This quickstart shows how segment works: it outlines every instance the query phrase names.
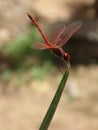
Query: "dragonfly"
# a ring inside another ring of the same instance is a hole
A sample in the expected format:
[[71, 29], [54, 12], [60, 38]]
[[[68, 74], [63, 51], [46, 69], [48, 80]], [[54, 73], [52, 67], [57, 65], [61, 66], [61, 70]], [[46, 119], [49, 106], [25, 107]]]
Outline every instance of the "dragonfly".
[[32, 17], [28, 12], [27, 14], [28, 16], [33, 23], [36, 27], [40, 33], [44, 41], [42, 44], [42, 42], [38, 42], [34, 44], [33, 44], [32, 48], [35, 49], [42, 50], [47, 49], [55, 55], [55, 56], [63, 61], [64, 61], [64, 63], [68, 66], [66, 67], [70, 67], [70, 61], [69, 63], [70, 57], [69, 53], [65, 52], [62, 47], [62, 46], [66, 44], [67, 42], [76, 31], [80, 28], [82, 24], [81, 21], [76, 21], [71, 23], [67, 25], [65, 24], [55, 36], [52, 40], [51, 42], [42, 30], [34, 17]]

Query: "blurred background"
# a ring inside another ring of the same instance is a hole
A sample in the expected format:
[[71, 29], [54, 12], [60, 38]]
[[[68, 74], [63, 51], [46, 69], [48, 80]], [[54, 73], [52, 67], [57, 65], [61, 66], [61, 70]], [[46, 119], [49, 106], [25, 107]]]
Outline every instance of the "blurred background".
[[69, 23], [78, 20], [82, 21], [82, 27], [76, 33], [68, 42], [64, 47], [64, 50], [69, 53], [71, 57], [70, 61], [71, 65], [70, 75], [65, 89], [59, 105], [56, 112], [51, 125], [49, 129], [54, 130], [66, 129], [67, 130], [98, 130], [98, 65], [98, 4], [98, 0], [30, 0], [26, 1], [20, 0], [0, 0], [0, 129], [11, 130], [37, 130], [39, 127], [49, 105], [53, 97], [59, 83], [62, 77], [62, 73], [58, 70], [58, 60], [48, 50], [40, 51], [31, 49], [32, 44], [33, 44], [37, 41], [42, 41], [41, 35], [39, 33], [36, 28], [31, 22], [27, 16], [27, 12], [28, 12], [35, 17], [41, 27], [46, 33], [52, 30], [52, 28], [61, 23]]

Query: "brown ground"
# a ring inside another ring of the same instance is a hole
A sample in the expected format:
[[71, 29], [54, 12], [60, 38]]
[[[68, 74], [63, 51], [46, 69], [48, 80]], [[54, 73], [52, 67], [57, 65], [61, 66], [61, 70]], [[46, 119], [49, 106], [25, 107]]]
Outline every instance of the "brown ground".
[[[88, 67], [80, 66], [71, 70], [69, 78], [67, 87], [64, 91], [63, 95], [60, 101], [60, 103], [56, 112], [49, 130], [98, 130], [98, 69], [97, 65], [94, 65], [90, 66], [86, 66]], [[44, 81], [40, 80], [33, 81], [28, 83], [28, 86], [26, 85], [22, 87], [16, 92], [9, 92], [8, 94], [4, 95], [1, 94], [0, 99], [0, 130], [38, 130], [38, 129], [47, 109], [56, 90], [56, 87], [60, 80], [61, 75], [59, 74], [55, 76], [55, 72], [54, 75], [48, 77], [43, 80]], [[75, 92], [73, 89], [74, 92], [70, 92], [71, 90], [69, 91], [70, 97], [68, 94], [66, 90], [71, 84], [75, 84], [72, 86], [78, 86], [75, 88]]]

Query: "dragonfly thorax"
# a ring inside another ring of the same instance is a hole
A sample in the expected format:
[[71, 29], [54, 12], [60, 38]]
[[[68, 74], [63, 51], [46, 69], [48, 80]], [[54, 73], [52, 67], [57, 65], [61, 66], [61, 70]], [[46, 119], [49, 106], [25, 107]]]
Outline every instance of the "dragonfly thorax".
[[64, 59], [64, 56], [65, 52], [60, 48], [52, 48], [51, 51], [55, 56], [62, 59], [63, 57]]
[[55, 56], [62, 59], [66, 61], [69, 61], [70, 57], [70, 55], [69, 54], [64, 52], [62, 48], [52, 48], [51, 51]]

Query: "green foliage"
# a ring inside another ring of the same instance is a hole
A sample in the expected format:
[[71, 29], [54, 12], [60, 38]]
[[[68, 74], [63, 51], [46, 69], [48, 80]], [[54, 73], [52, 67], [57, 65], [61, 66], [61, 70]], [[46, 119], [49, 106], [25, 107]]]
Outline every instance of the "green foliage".
[[29, 30], [29, 32], [25, 34], [23, 34], [16, 39], [16, 40], [11, 43], [6, 45], [3, 49], [2, 52], [3, 50], [5, 54], [14, 58], [19, 58], [24, 56], [24, 54], [30, 53], [31, 47], [34, 42], [35, 42], [38, 37], [37, 31], [36, 31], [34, 27], [32, 32], [32, 30]]
[[41, 37], [39, 33], [36, 29], [36, 28], [33, 27], [33, 29], [30, 29], [28, 32], [21, 35], [15, 40], [10, 43], [9, 43], [2, 48], [0, 48], [0, 51], [3, 56], [5, 59], [6, 60], [12, 65], [10, 66], [14, 66], [15, 68], [17, 67], [21, 67], [21, 63], [22, 65], [25, 61], [25, 59], [27, 63], [28, 61], [27, 56], [30, 57], [32, 56], [32, 60], [34, 60], [34, 58], [37, 59], [37, 58], [40, 59], [41, 62], [43, 62], [47, 60], [48, 62], [51, 58], [52, 59], [54, 60], [51, 55], [49, 51], [40, 51], [34, 50], [30, 47], [32, 47], [32, 44], [36, 43], [34, 42], [39, 42], [41, 41]]
[[46, 77], [47, 74], [48, 76], [49, 72], [51, 72], [53, 67], [51, 63], [49, 62], [44, 62], [44, 64], [40, 66], [40, 65], [33, 66], [30, 70], [29, 73], [30, 78], [32, 79], [37, 78], [38, 79], [42, 79]]
[[12, 73], [11, 70], [7, 69], [9, 70], [6, 70], [3, 72], [1, 76], [2, 80], [7, 81], [10, 79]]
[[[29, 80], [38, 79], [44, 79], [48, 74], [49, 76], [50, 71], [51, 73], [53, 69], [53, 65], [51, 64], [52, 63], [47, 61], [45, 62], [41, 65], [35, 65], [31, 66], [30, 64], [30, 66], [24, 63], [25, 64], [23, 64], [15, 70], [14, 71], [9, 69], [4, 70], [1, 75], [0, 78], [1, 76], [2, 81], [6, 82], [4, 81], [10, 82], [10, 79], [12, 83], [12, 78], [11, 78], [12, 76], [14, 80], [15, 78], [15, 82], [17, 82], [17, 84], [21, 82], [21, 80], [22, 82], [26, 74]], [[14, 74], [14, 77], [13, 76]]]

